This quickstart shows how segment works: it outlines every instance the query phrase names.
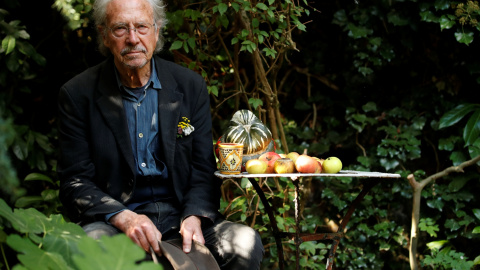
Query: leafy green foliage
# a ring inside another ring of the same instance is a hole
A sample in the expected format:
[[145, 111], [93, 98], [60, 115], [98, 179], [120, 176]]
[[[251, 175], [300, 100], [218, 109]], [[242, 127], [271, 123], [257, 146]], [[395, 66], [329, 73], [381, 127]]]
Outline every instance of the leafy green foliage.
[[425, 3], [421, 6], [423, 10], [420, 14], [423, 21], [438, 23], [440, 26], [441, 30], [455, 28], [453, 27], [458, 26], [454, 35], [456, 40], [460, 43], [467, 45], [471, 44], [474, 39], [474, 30], [480, 30], [480, 25], [478, 20], [480, 17], [480, 9], [477, 1], [454, 2], [443, 0], [432, 3]]
[[[285, 130], [285, 142], [277, 140], [277, 151], [285, 143], [291, 151], [304, 152], [320, 157], [339, 156], [347, 169], [398, 172], [404, 177], [400, 180], [382, 180], [358, 206], [347, 227], [346, 235], [338, 246], [335, 267], [339, 269], [408, 269], [408, 237], [410, 225], [411, 189], [405, 178], [411, 173], [420, 178], [479, 155], [478, 124], [478, 105], [471, 103], [479, 82], [478, 51], [475, 47], [478, 26], [472, 25], [478, 14], [473, 3], [466, 2], [459, 9], [460, 2], [439, 1], [341, 1], [334, 4], [328, 1], [218, 1], [167, 1], [169, 25], [166, 30], [167, 48], [162, 55], [197, 71], [206, 79], [211, 97], [214, 140], [219, 137], [233, 112], [240, 108], [249, 108], [271, 126], [275, 122]], [[28, 20], [15, 1], [6, 1], [14, 16], [0, 9], [0, 62], [4, 67], [0, 73], [0, 143], [7, 151], [0, 151], [0, 164], [16, 169], [7, 175], [18, 175], [21, 184], [12, 181], [13, 189], [27, 188], [28, 194], [15, 201], [18, 208], [34, 207], [54, 219], [40, 222], [48, 227], [50, 222], [62, 229], [64, 222], [57, 214], [61, 209], [58, 203], [58, 184], [55, 180], [55, 117], [47, 114], [55, 108], [37, 100], [55, 100], [39, 92], [40, 85], [52, 93], [69, 78], [87, 67], [98, 63], [89, 17], [91, 3], [83, 0], [69, 1], [57, 0], [52, 13], [37, 12], [41, 17]], [[451, 268], [455, 263], [465, 268], [480, 261], [478, 246], [478, 170], [470, 168], [463, 173], [437, 180], [423, 191], [421, 249], [425, 269]], [[52, 265], [61, 265], [57, 250], [70, 249], [70, 256], [61, 256], [70, 267], [77, 267], [76, 260], [92, 268], [93, 262], [84, 261], [87, 257], [104, 255], [107, 262], [116, 249], [125, 254], [119, 239], [99, 244], [83, 237], [60, 241], [58, 237], [44, 238], [63, 245], [42, 242], [44, 229], [33, 227], [35, 233], [19, 232], [4, 220], [0, 237], [3, 246], [9, 238], [9, 251], [19, 255], [26, 266], [31, 256]], [[364, 182], [357, 179], [302, 179], [301, 193], [300, 226], [303, 232], [334, 231], [347, 208], [358, 194]], [[278, 269], [278, 253], [263, 206], [246, 179], [238, 182], [226, 181], [223, 186], [222, 211], [230, 220], [247, 224], [259, 231], [266, 249], [263, 269]], [[294, 232], [294, 186], [288, 178], [261, 180], [262, 187], [276, 211], [275, 219], [282, 230]], [[302, 242], [300, 264], [303, 269], [324, 269], [331, 242], [327, 241]], [[4, 214], [13, 219], [26, 215], [45, 220], [36, 211], [21, 209]], [[293, 241], [284, 239], [283, 247], [287, 261], [294, 261], [295, 247]], [[65, 24], [44, 25], [46, 17], [55, 17], [57, 9], [66, 20]], [[53, 47], [55, 53], [43, 59], [38, 51]], [[429, 251], [426, 244], [440, 241], [446, 246]], [[276, 109], [280, 117], [276, 120], [269, 112]], [[12, 246], [28, 251], [28, 255], [15, 251]], [[2, 183], [2, 194], [10, 194]], [[258, 77], [261, 65], [266, 73]], [[49, 39], [59, 33], [60, 39]], [[293, 269], [294, 265], [289, 263], [286, 269]], [[37, 119], [42, 115], [49, 120]]]
[[[1, 241], [0, 245], [7, 244], [17, 255], [18, 262], [15, 266], [16, 268], [22, 266], [26, 269], [131, 269], [158, 269], [158, 265], [149, 262], [137, 263], [145, 258], [145, 252], [123, 234], [112, 237], [105, 237], [98, 241], [88, 237], [80, 226], [65, 221], [61, 215], [52, 215], [48, 217], [34, 208], [12, 210], [1, 198], [0, 200], [1, 233], [10, 233]], [[5, 266], [17, 262], [9, 256], [8, 261], [4, 261]]]
[[68, 27], [72, 30], [75, 30], [86, 26], [89, 20], [86, 16], [86, 14], [90, 13], [93, 7], [93, 1], [87, 0], [76, 0], [72, 1], [64, 0], [55, 0], [53, 7], [57, 9], [66, 19], [68, 23]]
[[0, 154], [0, 174], [2, 186], [2, 190], [6, 193], [11, 194], [12, 199], [15, 199], [20, 196], [24, 194], [24, 190], [19, 188], [19, 182], [15, 171], [11, 169], [12, 165], [9, 157], [6, 150], [7, 150], [5, 146], [10, 144], [13, 139], [14, 132], [12, 126], [11, 120], [7, 121], [2, 118], [0, 113], [0, 145], [1, 149]]
[[435, 269], [462, 269], [469, 270], [473, 268], [474, 262], [468, 260], [464, 253], [453, 250], [451, 246], [448, 241], [437, 241], [426, 244], [431, 250], [431, 255], [426, 255], [424, 260], [422, 262], [422, 266], [429, 266]]
[[438, 225], [436, 225], [433, 219], [429, 218], [424, 219], [422, 218], [419, 223], [419, 229], [426, 232], [432, 237], [436, 237], [437, 235], [436, 231], [439, 231]]
[[463, 139], [465, 143], [465, 147], [468, 147], [471, 158], [480, 155], [480, 104], [461, 104], [445, 114], [439, 121], [439, 128], [444, 128], [449, 127], [461, 121], [465, 117], [471, 113], [473, 113], [468, 120], [465, 127], [463, 131]]
[[[54, 162], [51, 158], [54, 154], [54, 149], [52, 146], [49, 136], [42, 132], [33, 130], [30, 125], [30, 121], [35, 119], [34, 117], [30, 118], [25, 115], [31, 105], [30, 101], [35, 98], [26, 98], [25, 96], [31, 93], [30, 84], [37, 76], [36, 70], [45, 66], [46, 62], [45, 57], [38, 53], [34, 46], [29, 42], [30, 36], [25, 27], [19, 20], [6, 21], [9, 17], [9, 13], [5, 10], [1, 10], [0, 23], [0, 39], [2, 39], [2, 46], [0, 49], [0, 64], [6, 67], [0, 74], [0, 119], [11, 119], [9, 127], [4, 136], [10, 136], [4, 141], [2, 141], [2, 153], [8, 154], [8, 157], [12, 165], [19, 170], [23, 167], [44, 171], [47, 171], [55, 166]], [[10, 200], [14, 200], [18, 199], [18, 192], [10, 192], [13, 188], [21, 190], [20, 186], [12, 187], [10, 183], [2, 193]], [[5, 179], [6, 183], [14, 181], [15, 174], [22, 178], [24, 173], [18, 173], [14, 170], [7, 173], [5, 171]]]

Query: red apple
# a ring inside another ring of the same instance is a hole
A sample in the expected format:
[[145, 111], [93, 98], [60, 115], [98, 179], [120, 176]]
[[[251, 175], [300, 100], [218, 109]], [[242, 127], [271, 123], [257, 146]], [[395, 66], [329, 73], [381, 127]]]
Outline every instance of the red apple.
[[297, 159], [295, 163], [296, 170], [301, 173], [320, 173], [321, 171], [321, 167], [318, 161], [308, 155], [302, 154]]
[[323, 170], [323, 165], [322, 167], [324, 159], [321, 159], [317, 157], [312, 157], [319, 163], [320, 169], [321, 170], [317, 173], [321, 173]]
[[263, 160], [263, 161], [267, 162], [267, 169], [265, 173], [273, 173], [274, 171], [274, 165], [276, 160], [281, 158], [281, 156], [275, 152], [266, 152], [259, 157], [259, 160]]

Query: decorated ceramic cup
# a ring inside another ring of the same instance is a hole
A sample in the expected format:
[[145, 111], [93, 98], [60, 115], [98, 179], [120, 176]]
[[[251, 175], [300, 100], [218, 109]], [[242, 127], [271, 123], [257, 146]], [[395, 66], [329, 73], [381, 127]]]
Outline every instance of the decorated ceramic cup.
[[239, 174], [241, 171], [243, 151], [243, 144], [233, 143], [219, 143], [219, 169], [220, 173], [225, 174]]

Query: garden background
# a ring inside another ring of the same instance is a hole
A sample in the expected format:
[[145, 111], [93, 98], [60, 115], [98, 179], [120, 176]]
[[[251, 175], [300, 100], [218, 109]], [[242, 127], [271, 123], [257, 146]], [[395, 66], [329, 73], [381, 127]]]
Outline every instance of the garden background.
[[[370, 192], [350, 220], [345, 237], [340, 242], [335, 262], [336, 269], [467, 269], [478, 267], [480, 259], [480, 176], [480, 103], [478, 98], [480, 79], [479, 5], [477, 1], [445, 1], [388, 0], [372, 1], [243, 0], [173, 1], [167, 3], [169, 23], [165, 29], [166, 45], [161, 56], [199, 72], [206, 79], [211, 99], [214, 143], [224, 132], [232, 115], [239, 109], [250, 109], [272, 130], [279, 153], [295, 151], [323, 158], [336, 155], [343, 161], [344, 169], [400, 173], [402, 179], [383, 181]], [[0, 194], [0, 269], [155, 269], [151, 263], [134, 264], [143, 257], [142, 251], [123, 237], [108, 238], [99, 243], [85, 237], [79, 227], [65, 220], [58, 198], [58, 181], [55, 174], [57, 145], [56, 96], [61, 85], [78, 73], [105, 59], [97, 52], [95, 31], [90, 19], [91, 0], [26, 1], [0, 0]], [[362, 180], [347, 178], [313, 178], [302, 181], [301, 227], [304, 232], [329, 231], [336, 228], [347, 206], [360, 191]], [[266, 249], [262, 269], [278, 269], [277, 253], [267, 216], [262, 214], [263, 206], [246, 179], [224, 182], [221, 212], [230, 220], [247, 224], [260, 232]], [[293, 184], [286, 178], [262, 182], [262, 186], [277, 211], [276, 220], [282, 230], [293, 231]], [[330, 242], [306, 242], [301, 245], [301, 269], [324, 269]], [[283, 246], [289, 270], [294, 267], [295, 245], [286, 238]]]

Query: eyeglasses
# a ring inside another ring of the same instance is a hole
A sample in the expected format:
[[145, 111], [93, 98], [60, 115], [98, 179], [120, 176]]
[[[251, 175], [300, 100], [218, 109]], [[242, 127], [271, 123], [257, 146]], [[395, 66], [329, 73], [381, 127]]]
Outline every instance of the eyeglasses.
[[134, 30], [134, 32], [140, 35], [147, 35], [150, 31], [151, 27], [152, 28], [157, 26], [154, 23], [153, 25], [148, 23], [137, 23], [131, 28], [129, 27], [125, 24], [119, 24], [115, 25], [111, 28], [109, 27], [105, 27], [108, 28], [112, 33], [114, 37], [120, 38], [124, 36], [128, 33], [130, 33], [130, 30]]

